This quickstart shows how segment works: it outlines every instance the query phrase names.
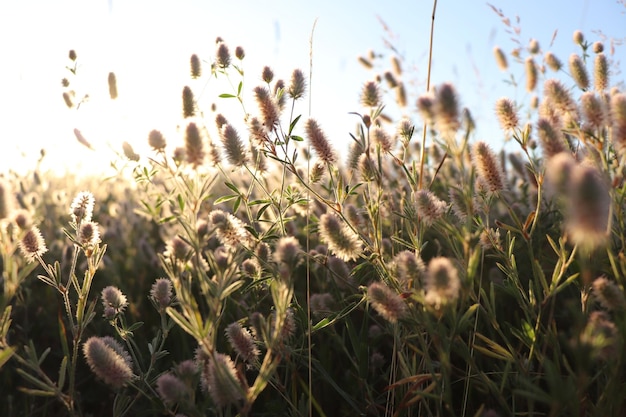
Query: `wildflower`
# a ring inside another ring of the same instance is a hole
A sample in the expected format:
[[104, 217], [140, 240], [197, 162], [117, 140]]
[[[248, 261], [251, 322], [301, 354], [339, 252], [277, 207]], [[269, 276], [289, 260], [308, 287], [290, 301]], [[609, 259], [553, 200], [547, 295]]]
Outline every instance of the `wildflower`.
[[551, 122], [545, 118], [540, 118], [537, 123], [537, 132], [540, 144], [541, 144], [544, 156], [548, 159], [559, 153], [564, 152], [569, 150], [565, 138], [560, 130], [555, 128], [552, 122]]
[[583, 33], [579, 30], [576, 30], [573, 34], [573, 39], [574, 43], [582, 46], [584, 42], [584, 37]]
[[257, 117], [251, 117], [247, 125], [250, 139], [253, 146], [257, 148], [263, 148], [264, 143], [267, 141], [267, 132], [265, 128]]
[[500, 47], [496, 46], [497, 47], [494, 47], [493, 51], [498, 68], [502, 71], [506, 71], [508, 68], [508, 64], [506, 56], [504, 52]]
[[270, 260], [271, 250], [268, 244], [264, 242], [262, 242], [256, 246], [255, 250], [255, 254], [258, 260], [262, 263], [266, 263]]
[[335, 215], [326, 213], [319, 218], [319, 231], [322, 241], [328, 245], [329, 250], [333, 252], [336, 256], [345, 261], [354, 260], [362, 253], [362, 245], [359, 236], [346, 225], [342, 222]]
[[219, 130], [221, 130], [224, 125], [228, 124], [228, 122], [224, 115], [220, 113], [218, 113], [215, 117], [215, 122], [218, 129]]
[[361, 102], [363, 106], [368, 107], [375, 108], [379, 106], [380, 102], [380, 93], [379, 88], [377, 83], [373, 81], [369, 81], [364, 84], [361, 94]]
[[[288, 307], [285, 313], [285, 317], [281, 331], [280, 336], [284, 339], [288, 339], [292, 337], [295, 333], [297, 329], [293, 309]], [[275, 310], [272, 317], [275, 323]]]
[[20, 209], [13, 212], [13, 222], [19, 229], [23, 231], [29, 229], [32, 225], [32, 219], [30, 214], [27, 210]]
[[244, 328], [237, 322], [233, 322], [227, 326], [225, 332], [230, 345], [241, 359], [247, 362], [252, 362], [257, 359], [260, 353], [248, 329]]
[[369, 301], [374, 309], [384, 318], [391, 323], [396, 323], [401, 318], [405, 316], [407, 312], [407, 307], [405, 302], [397, 293], [387, 286], [379, 282], [373, 282], [368, 286], [367, 295]]
[[191, 77], [195, 79], [200, 77], [201, 75], [201, 63], [199, 58], [197, 54], [192, 54], [190, 58], [190, 67]]
[[118, 96], [118, 94], [116, 76], [114, 72], [109, 72], [108, 76], [108, 80], [109, 94], [111, 99], [116, 99]]
[[400, 122], [398, 126], [397, 131], [399, 135], [402, 139], [404, 146], [407, 147], [410, 141], [413, 136], [415, 128], [412, 122], [408, 118], [403, 118]]
[[235, 367], [231, 358], [227, 355], [219, 353], [215, 353], [210, 358], [205, 366], [203, 373], [203, 379], [204, 385], [214, 403], [219, 407], [222, 407], [236, 402], [242, 399], [245, 395], [245, 391], [237, 377]]
[[396, 90], [396, 101], [400, 107], [406, 107], [407, 103], [406, 88], [405, 90], [404, 83], [401, 82], [397, 85]]
[[68, 92], [63, 92], [62, 95], [62, 97], [66, 105], [69, 109], [73, 108], [74, 104], [72, 99], [73, 95]]
[[185, 86], [183, 89], [182, 95], [183, 113], [183, 117], [186, 118], [195, 116], [195, 102], [193, 92], [189, 86]]
[[546, 65], [554, 71], [558, 71], [562, 68], [562, 64], [561, 61], [551, 52], [549, 51], [545, 53], [544, 58]]
[[268, 66], [264, 66], [261, 77], [263, 81], [269, 84], [270, 83], [271, 83], [274, 77], [274, 73], [272, 69]]
[[544, 96], [556, 110], [562, 113], [575, 113], [577, 108], [576, 104], [569, 93], [560, 81], [553, 79], [547, 79], [544, 84]]
[[274, 259], [278, 264], [283, 263], [290, 266], [294, 266], [297, 262], [299, 255], [302, 251], [300, 244], [296, 238], [291, 236], [280, 238], [276, 246], [274, 254]]
[[417, 107], [418, 111], [426, 123], [433, 123], [435, 118], [435, 114], [434, 110], [435, 106], [435, 102], [434, 98], [431, 94], [427, 94], [419, 97], [417, 101]]
[[431, 191], [423, 189], [416, 192], [415, 196], [417, 211], [425, 225], [430, 225], [443, 216], [447, 208], [447, 204], [434, 195]]
[[596, 91], [601, 92], [607, 89], [609, 84], [608, 75], [608, 65], [606, 57], [603, 53], [598, 53], [594, 59], [594, 87]]
[[383, 76], [387, 82], [387, 83], [390, 88], [394, 88], [398, 85], [397, 81], [392, 73], [393, 72], [387, 71], [384, 72]]
[[538, 77], [538, 72], [537, 67], [532, 57], [527, 57], [525, 61], [526, 86], [526, 92], [532, 92], [536, 88]]
[[291, 79], [289, 87], [287, 91], [293, 100], [296, 100], [303, 97], [306, 92], [306, 82], [305, 77], [303, 73], [300, 69], [295, 69], [292, 73]]
[[392, 142], [390, 137], [386, 131], [380, 127], [377, 126], [372, 129], [370, 133], [375, 144], [380, 147], [381, 152], [386, 153], [390, 152], [392, 148]]
[[189, 257], [191, 253], [192, 249], [183, 239], [178, 236], [175, 236], [168, 242], [166, 250], [165, 255], [169, 257], [173, 257], [181, 261], [186, 261]]
[[373, 68], [373, 65], [371, 61], [364, 57], [360, 56], [358, 58], [359, 63], [365, 67], [366, 69], [370, 69]]
[[150, 295], [151, 298], [156, 304], [159, 308], [164, 309], [171, 305], [172, 300], [173, 296], [172, 291], [172, 283], [169, 279], [165, 278], [158, 278], [153, 284], [151, 288]]
[[107, 286], [102, 290], [101, 295], [102, 302], [105, 312], [104, 317], [109, 320], [113, 320], [117, 315], [122, 314], [124, 310], [128, 305], [127, 297], [115, 286]]
[[187, 385], [183, 381], [173, 374], [168, 372], [163, 374], [158, 378], [156, 383], [159, 396], [167, 406], [186, 401], [190, 395], [190, 391]]
[[244, 275], [251, 278], [257, 278], [259, 275], [260, 269], [259, 271], [259, 266], [257, 261], [252, 259], [247, 259], [242, 262], [241, 266], [241, 270]]
[[254, 90], [255, 97], [260, 110], [265, 128], [269, 130], [273, 129], [277, 123], [279, 118], [279, 113], [278, 108], [276, 104], [272, 98], [269, 92], [266, 88], [258, 86]]
[[19, 246], [24, 256], [27, 258], [28, 262], [32, 262], [36, 259], [40, 258], [48, 250], [45, 244], [45, 242], [38, 227], [34, 225], [22, 238], [19, 243]]
[[124, 141], [122, 145], [123, 152], [125, 157], [130, 160], [135, 162], [139, 160], [140, 156], [136, 153], [132, 147], [128, 142]]
[[327, 266], [331, 277], [338, 287], [343, 288], [348, 288], [352, 281], [350, 273], [350, 269], [347, 263], [341, 259], [335, 256], [329, 256], [327, 259]]
[[528, 50], [531, 54], [535, 54], [539, 53], [540, 49], [540, 47], [539, 42], [535, 39], [531, 39], [529, 43]]
[[332, 148], [328, 140], [316, 121], [313, 119], [308, 119], [305, 124], [305, 132], [313, 148], [319, 157], [324, 163], [331, 164], [336, 161], [336, 157]]
[[514, 103], [510, 99], [502, 97], [496, 101], [495, 109], [496, 115], [502, 128], [507, 131], [515, 129], [518, 125], [519, 121], [515, 108]]
[[589, 80], [588, 76], [587, 71], [582, 60], [579, 55], [574, 53], [570, 55], [569, 62], [569, 67], [571, 75], [574, 81], [580, 89], [584, 90], [588, 89], [589, 85]]
[[460, 221], [465, 222], [467, 218], [473, 216], [473, 200], [471, 199], [467, 200], [465, 195], [461, 191], [459, 188], [454, 187], [449, 189], [449, 197], [451, 205], [452, 211]]
[[472, 160], [477, 172], [478, 177], [484, 184], [490, 192], [497, 192], [503, 190], [505, 187], [505, 178], [499, 162], [496, 156], [490, 148], [485, 142], [480, 141], [475, 143], [472, 149]]
[[400, 61], [396, 55], [392, 55], [390, 59], [392, 68], [395, 74], [399, 76], [402, 74], [402, 70]]
[[607, 112], [604, 104], [592, 91], [587, 91], [581, 95], [580, 99], [581, 105], [580, 105], [584, 119], [592, 129], [599, 129], [603, 127], [607, 120]]
[[626, 300], [623, 291], [619, 288], [615, 282], [609, 280], [605, 277], [599, 277], [592, 282], [592, 291], [594, 296], [600, 303], [603, 307], [609, 311], [622, 311], [626, 306]]
[[564, 195], [568, 195], [573, 172], [576, 167], [576, 163], [570, 152], [562, 152], [555, 155], [549, 159], [546, 165], [546, 184], [548, 187], [548, 191], [553, 194]]
[[197, 362], [193, 360], [184, 360], [176, 365], [174, 369], [176, 375], [184, 382], [189, 386], [191, 386], [199, 372], [199, 367]]
[[216, 63], [218, 67], [224, 69], [230, 66], [231, 58], [229, 50], [227, 46], [224, 42], [219, 42], [217, 47], [216, 58]]
[[93, 337], [89, 338], [83, 345], [83, 353], [89, 366], [94, 373], [107, 384], [117, 389], [122, 387], [132, 380], [133, 376], [132, 367], [132, 362], [129, 355], [119, 342], [109, 336], [99, 337]]
[[607, 242], [607, 229], [609, 218], [610, 198], [608, 189], [597, 170], [591, 166], [580, 165], [574, 169], [570, 186], [570, 214], [567, 223], [567, 231], [573, 242], [580, 245], [586, 249], [593, 249]]
[[71, 51], [70, 49], [68, 56], [71, 61], [76, 61], [77, 57], [76, 51], [72, 49]]
[[310, 295], [309, 301], [309, 305], [312, 312], [318, 316], [328, 315], [332, 311], [332, 305], [334, 301], [333, 296], [329, 293], [316, 293]]
[[362, 153], [359, 157], [357, 166], [362, 180], [367, 182], [368, 181], [374, 181], [378, 180], [379, 176], [378, 168], [376, 162], [369, 153]]
[[626, 95], [622, 93], [618, 93], [613, 95], [612, 95], [610, 103], [610, 112], [612, 124], [612, 140], [617, 150], [623, 153], [626, 151]]
[[161, 151], [166, 147], [166, 143], [165, 139], [163, 135], [160, 131], [156, 130], [153, 130], [149, 133], [148, 138], [148, 142], [151, 147], [156, 151]]
[[603, 52], [604, 50], [604, 46], [602, 42], [598, 41], [596, 41], [595, 43], [594, 41], [592, 48], [594, 53], [598, 54]]
[[231, 214], [223, 212], [222, 210], [213, 210], [209, 215], [209, 222], [213, 224], [216, 228], [216, 234], [219, 241], [229, 250], [236, 250], [239, 245], [248, 245], [250, 242], [250, 238], [243, 222]]
[[425, 299], [426, 303], [431, 305], [438, 309], [442, 306], [454, 303], [459, 298], [461, 285], [457, 270], [449, 259], [444, 257], [437, 257], [432, 259], [429, 263], [425, 279], [424, 285], [426, 292]]
[[91, 221], [95, 200], [93, 194], [87, 191], [82, 191], [84, 192], [79, 192], [72, 202], [70, 206], [70, 213], [72, 217], [73, 222], [77, 224], [84, 221], [86, 222]]
[[220, 136], [226, 153], [226, 157], [229, 163], [234, 166], [242, 166], [247, 162], [247, 158], [243, 144], [235, 128], [229, 124], [225, 124], [220, 131]]
[[85, 248], [91, 248], [97, 245], [100, 241], [100, 235], [97, 223], [93, 222], [81, 222], [80, 227], [78, 231], [78, 242]]
[[443, 132], [452, 133], [456, 132], [460, 125], [459, 118], [459, 108], [457, 92], [452, 84], [448, 83], [443, 83], [436, 90], [436, 96], [434, 112], [435, 112], [436, 124], [439, 130]]
[[199, 166], [203, 162], [205, 155], [203, 144], [199, 129], [195, 123], [191, 122], [187, 126], [185, 134], [185, 149], [186, 153], [187, 161], [195, 167]]
[[286, 101], [285, 86], [283, 79], [278, 79], [275, 84], [273, 92], [279, 112], [282, 112], [284, 109]]
[[500, 229], [486, 228], [481, 232], [480, 239], [480, 244], [483, 249], [487, 251], [493, 249], [500, 251], [502, 251], [502, 248], [500, 234]]
[[242, 60], [243, 60], [245, 56], [245, 52], [242, 46], [237, 46], [235, 50], [235, 55], [237, 59]]
[[400, 282], [403, 288], [410, 288], [416, 285], [420, 285], [421, 281], [426, 269], [422, 259], [413, 252], [408, 250], [405, 250], [400, 252], [394, 257], [393, 262], [395, 272], [397, 280]]

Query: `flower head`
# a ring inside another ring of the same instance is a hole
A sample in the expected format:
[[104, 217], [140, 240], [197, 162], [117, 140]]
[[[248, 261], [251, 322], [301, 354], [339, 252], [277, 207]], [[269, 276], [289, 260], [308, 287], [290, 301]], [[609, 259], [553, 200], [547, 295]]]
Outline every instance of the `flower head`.
[[159, 151], [163, 150], [166, 146], [166, 141], [163, 135], [160, 131], [156, 130], [153, 130], [149, 133], [148, 138], [148, 142], [149, 144], [154, 150]]
[[609, 311], [623, 311], [626, 307], [626, 300], [623, 292], [615, 282], [609, 280], [605, 277], [598, 277], [592, 284], [592, 292], [595, 298], [599, 301], [601, 305]]
[[507, 131], [515, 129], [518, 125], [519, 121], [516, 110], [514, 104], [510, 99], [506, 98], [501, 98], [496, 101], [495, 109], [496, 115], [502, 128]]
[[183, 116], [185, 118], [191, 117], [195, 116], [195, 101], [193, 93], [189, 86], [184, 86], [182, 94]]
[[449, 259], [444, 257], [437, 257], [432, 259], [429, 263], [424, 285], [426, 291], [425, 298], [426, 303], [431, 305], [438, 309], [447, 304], [454, 303], [459, 298], [461, 285], [457, 270]]
[[216, 63], [218, 67], [224, 69], [230, 66], [231, 61], [231, 57], [228, 46], [223, 42], [219, 42], [217, 46], [216, 57]]
[[336, 256], [345, 261], [356, 259], [362, 252], [362, 245], [359, 236], [353, 231], [336, 216], [332, 214], [326, 213], [320, 217], [318, 226], [321, 240], [327, 244], [330, 251], [334, 253]]
[[188, 386], [183, 381], [173, 374], [168, 372], [161, 375], [157, 380], [157, 392], [165, 404], [170, 405], [186, 401], [191, 394]]
[[318, 124], [314, 119], [308, 119], [305, 124], [305, 132], [312, 146], [320, 159], [326, 163], [331, 164], [336, 161], [336, 157], [326, 136]]
[[508, 65], [506, 56], [504, 52], [500, 47], [496, 46], [497, 47], [494, 47], [493, 51], [498, 68], [502, 71], [506, 71], [508, 69]]
[[109, 336], [103, 337], [90, 337], [83, 345], [83, 353], [88, 364], [92, 371], [101, 379], [106, 383], [114, 388], [121, 388], [133, 379], [132, 362], [129, 355], [126, 351], [116, 340]]
[[242, 142], [235, 128], [229, 124], [224, 124], [220, 131], [220, 137], [226, 153], [226, 157], [229, 163], [234, 166], [243, 166], [247, 160], [247, 156]]
[[204, 386], [213, 401], [219, 408], [236, 402], [242, 399], [246, 393], [237, 376], [235, 367], [231, 358], [227, 355], [219, 353], [215, 353], [209, 359], [204, 367], [202, 377]]
[[115, 286], [107, 286], [102, 290], [101, 295], [102, 303], [105, 311], [104, 316], [109, 320], [114, 319], [117, 315], [121, 314], [128, 305], [127, 297]]
[[480, 141], [475, 143], [472, 149], [472, 158], [478, 177], [490, 192], [497, 192], [502, 190], [506, 187], [504, 174], [498, 160], [493, 152], [485, 142]]
[[195, 123], [191, 122], [187, 126], [185, 134], [185, 149], [186, 153], [187, 161], [195, 167], [199, 165], [203, 162], [205, 155], [203, 143], [200, 133], [199, 129]]
[[92, 216], [94, 207], [95, 200], [93, 194], [87, 191], [79, 192], [72, 202], [70, 208], [70, 213], [72, 217], [73, 222], [77, 224], [84, 221], [86, 222], [91, 221]]
[[246, 362], [251, 362], [258, 358], [260, 353], [249, 330], [243, 327], [237, 322], [233, 322], [227, 326], [225, 331], [228, 341], [239, 357]]
[[23, 254], [29, 262], [32, 262], [48, 251], [45, 242], [38, 227], [34, 226], [29, 230], [28, 230], [19, 242], [19, 246]]
[[100, 241], [100, 235], [97, 223], [89, 221], [90, 222], [81, 222], [80, 227], [78, 231], [78, 242], [85, 248], [91, 248], [97, 245]]
[[374, 309], [384, 318], [391, 323], [396, 323], [401, 318], [405, 316], [407, 312], [407, 307], [405, 302], [397, 293], [387, 286], [379, 282], [373, 282], [368, 286], [367, 295], [369, 301]]
[[425, 225], [430, 225], [443, 216], [447, 208], [447, 204], [434, 195], [430, 190], [423, 189], [416, 192], [415, 197], [417, 211]]
[[190, 67], [191, 77], [195, 79], [195, 78], [199, 78], [201, 75], [201, 63], [199, 58], [197, 54], [192, 54], [190, 58]]
[[369, 81], [364, 84], [361, 95], [361, 100], [362, 104], [366, 107], [370, 107], [375, 108], [380, 104], [380, 92], [379, 87], [377, 83], [373, 81]]
[[169, 279], [165, 278], [158, 278], [153, 284], [150, 292], [150, 296], [154, 301], [160, 308], [166, 308], [171, 304], [173, 296], [172, 291], [172, 283]]
[[292, 73], [290, 84], [286, 92], [295, 100], [304, 97], [306, 90], [306, 79], [301, 69], [295, 69]]
[[579, 88], [585, 90], [589, 88], [589, 79], [587, 71], [581, 58], [578, 54], [574, 53], [570, 55], [569, 62], [569, 67], [572, 78]]

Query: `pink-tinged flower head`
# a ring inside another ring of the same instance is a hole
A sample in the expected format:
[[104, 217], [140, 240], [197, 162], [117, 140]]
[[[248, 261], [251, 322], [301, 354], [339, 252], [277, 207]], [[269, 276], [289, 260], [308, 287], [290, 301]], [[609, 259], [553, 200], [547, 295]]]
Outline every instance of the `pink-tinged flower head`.
[[626, 299], [622, 290], [615, 282], [611, 281], [605, 277], [599, 277], [592, 282], [592, 291], [593, 295], [600, 303], [603, 307], [609, 311], [623, 311], [626, 307]]
[[362, 251], [362, 244], [359, 236], [336, 216], [333, 214], [326, 213], [320, 217], [318, 227], [321, 240], [328, 245], [328, 249], [338, 257], [345, 261], [353, 260], [359, 257]]
[[220, 131], [220, 137], [226, 153], [226, 158], [231, 165], [236, 166], [243, 166], [247, 161], [247, 157], [244, 146], [235, 128], [229, 124], [224, 124]]
[[203, 380], [203, 385], [208, 392], [215, 405], [219, 407], [223, 407], [237, 402], [244, 398], [245, 394], [244, 388], [237, 377], [235, 366], [231, 358], [226, 354], [216, 353], [209, 358], [204, 367], [202, 378]]
[[425, 225], [430, 225], [442, 217], [445, 213], [447, 209], [447, 204], [434, 195], [431, 191], [423, 189], [416, 192], [415, 197], [417, 212]]
[[276, 248], [273, 256], [275, 261], [279, 264], [283, 263], [290, 266], [294, 266], [297, 262], [299, 256], [302, 251], [300, 244], [296, 238], [292, 236], [288, 236], [280, 238], [276, 245]]
[[537, 133], [545, 158], [548, 159], [559, 153], [568, 151], [569, 147], [560, 129], [553, 124], [550, 120], [542, 117], [537, 121]]
[[201, 75], [201, 63], [199, 58], [197, 54], [192, 54], [190, 58], [190, 67], [191, 77], [195, 79], [195, 78], [199, 78]]
[[569, 67], [571, 75], [574, 81], [580, 89], [585, 90], [589, 88], [589, 79], [588, 75], [587, 70], [581, 57], [577, 54], [574, 53], [570, 55], [569, 62]]
[[420, 257], [413, 252], [408, 250], [405, 250], [398, 253], [393, 260], [394, 271], [397, 279], [403, 289], [409, 289], [416, 286], [420, 286], [426, 270], [424, 263]]
[[303, 72], [299, 69], [295, 69], [292, 74], [289, 86], [287, 92], [292, 99], [296, 100], [301, 98], [305, 96], [306, 90], [306, 80]]
[[479, 179], [487, 188], [491, 192], [498, 192], [502, 190], [506, 187], [504, 174], [497, 158], [489, 146], [484, 142], [480, 141], [475, 143], [472, 149], [472, 159]]
[[166, 146], [166, 141], [163, 135], [160, 131], [156, 130], [152, 130], [149, 134], [148, 138], [148, 142], [151, 147], [155, 150], [158, 151], [162, 151]]
[[33, 262], [36, 259], [42, 256], [48, 250], [45, 244], [45, 242], [38, 227], [34, 225], [30, 230], [26, 232], [20, 241], [19, 246], [23, 254], [29, 262]]
[[594, 87], [596, 91], [601, 92], [605, 91], [609, 86], [609, 77], [608, 64], [606, 56], [602, 53], [598, 53], [594, 59]]
[[369, 301], [373, 308], [384, 318], [391, 323], [395, 323], [406, 315], [407, 311], [407, 307], [405, 301], [400, 296], [400, 295], [384, 284], [379, 282], [374, 282], [368, 286], [367, 295]]
[[103, 337], [90, 337], [83, 345], [83, 352], [86, 360], [89, 366], [94, 373], [107, 384], [117, 389], [123, 387], [133, 379], [132, 362], [129, 355], [119, 342], [108, 336]]
[[218, 67], [224, 69], [230, 66], [231, 61], [231, 57], [228, 46], [223, 42], [219, 42], [217, 46], [216, 57], [216, 63]]
[[183, 381], [173, 374], [168, 372], [161, 375], [157, 380], [156, 386], [158, 395], [166, 405], [171, 405], [187, 402], [191, 395], [190, 389]]
[[117, 315], [121, 314], [128, 305], [127, 297], [115, 286], [107, 286], [102, 290], [101, 295], [102, 302], [105, 312], [105, 318], [110, 320], [114, 319]]
[[532, 92], [536, 87], [538, 79], [538, 70], [536, 65], [532, 57], [527, 57], [525, 61], [526, 88], [526, 92]]
[[100, 234], [98, 224], [94, 222], [88, 221], [90, 222], [81, 222], [80, 227], [78, 231], [78, 242], [85, 248], [92, 248], [96, 246], [100, 241]]
[[165, 278], [158, 278], [153, 284], [151, 288], [150, 295], [151, 297], [158, 306], [163, 309], [167, 307], [171, 304], [173, 296], [172, 291], [172, 283], [169, 279]]
[[500, 125], [503, 130], [509, 131], [514, 129], [519, 125], [519, 121], [516, 109], [514, 103], [510, 99], [506, 98], [501, 98], [496, 101], [495, 109], [496, 115], [499, 121]]
[[195, 116], [195, 101], [193, 92], [189, 86], [184, 86], [182, 94], [183, 116], [185, 118], [191, 117]]
[[254, 89], [255, 98], [260, 111], [263, 122], [263, 124], [268, 131], [272, 130], [278, 122], [279, 118], [279, 110], [277, 105], [267, 88], [259, 86]]
[[187, 126], [185, 133], [185, 148], [187, 160], [192, 166], [196, 167], [202, 163], [204, 159], [205, 155], [203, 143], [200, 131], [195, 123], [191, 122]]
[[236, 250], [241, 245], [248, 246], [251, 242], [251, 237], [245, 227], [244, 223], [230, 213], [226, 213], [221, 210], [213, 210], [209, 215], [209, 222], [215, 226], [217, 238], [227, 249]]
[[79, 192], [72, 202], [70, 208], [70, 213], [72, 217], [73, 222], [78, 223], [85, 221], [86, 222], [91, 221], [92, 216], [94, 207], [95, 200], [93, 194], [87, 191]]
[[305, 124], [305, 131], [306, 135], [319, 158], [326, 163], [333, 164], [336, 160], [336, 156], [326, 136], [315, 119], [308, 119]]
[[379, 87], [377, 83], [373, 81], [369, 81], [364, 84], [361, 94], [361, 102], [363, 106], [368, 107], [375, 108], [379, 106], [381, 100]]
[[552, 52], [548, 51], [549, 52], [546, 52], [544, 56], [544, 60], [547, 66], [554, 71], [559, 71], [562, 67], [562, 63]]
[[608, 114], [607, 109], [603, 101], [599, 99], [595, 93], [590, 91], [587, 91], [581, 95], [580, 101], [581, 103], [581, 109], [583, 117], [588, 126], [593, 129], [600, 129], [608, 122]]
[[454, 303], [459, 298], [461, 286], [461, 282], [457, 270], [449, 259], [444, 257], [432, 258], [429, 263], [424, 285], [426, 293], [425, 298], [426, 303], [438, 309], [445, 305]]
[[441, 132], [448, 133], [453, 133], [457, 131], [460, 125], [460, 116], [458, 95], [454, 86], [450, 83], [443, 83], [436, 88], [435, 108], [434, 109], [436, 126]]
[[260, 353], [249, 330], [243, 327], [237, 322], [233, 322], [226, 327], [225, 333], [230, 344], [233, 349], [241, 359], [247, 362], [252, 362], [257, 359]]

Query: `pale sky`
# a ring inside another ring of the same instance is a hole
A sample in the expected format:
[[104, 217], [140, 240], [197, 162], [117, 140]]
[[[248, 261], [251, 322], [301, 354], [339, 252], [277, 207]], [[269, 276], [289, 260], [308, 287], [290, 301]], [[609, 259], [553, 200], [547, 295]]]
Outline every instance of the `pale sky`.
[[[433, 1], [353, 1], [322, 0], [305, 2], [290, 0], [193, 1], [117, 0], [3, 0], [0, 7], [0, 53], [4, 60], [0, 70], [0, 172], [12, 168], [23, 172], [32, 168], [41, 148], [46, 148], [45, 168], [102, 171], [125, 140], [132, 144], [140, 154], [147, 155], [147, 133], [156, 128], [164, 133], [169, 143], [181, 143], [181, 90], [189, 84], [200, 97], [210, 128], [215, 124], [208, 107], [212, 102], [233, 123], [241, 122], [244, 112], [230, 100], [216, 98], [220, 93], [229, 92], [228, 85], [189, 79], [189, 57], [194, 52], [207, 61], [214, 60], [215, 38], [221, 36], [233, 51], [239, 45], [246, 50], [244, 93], [250, 100], [264, 64], [273, 68], [277, 76], [287, 81], [295, 67], [309, 73], [309, 40], [314, 23], [317, 18], [313, 41], [312, 112], [340, 152], [346, 150], [357, 119], [347, 113], [363, 111], [359, 103], [360, 88], [374, 76], [356, 61], [370, 49], [387, 53], [383, 39], [390, 40], [404, 59], [405, 80], [408, 84], [409, 110], [413, 112], [415, 99], [425, 91], [428, 43]], [[470, 108], [479, 127], [478, 135], [498, 148], [502, 143], [492, 110], [495, 100], [504, 94], [520, 102], [529, 99], [523, 88], [514, 89], [503, 81], [509, 76], [497, 70], [491, 49], [498, 44], [507, 52], [516, 47], [501, 20], [485, 1], [438, 1], [435, 24], [432, 84], [450, 81], [458, 87], [462, 104]], [[563, 62], [579, 49], [572, 41], [572, 31], [580, 29], [590, 41], [600, 40], [599, 28], [605, 36], [608, 51], [610, 37], [622, 42], [626, 35], [626, 5], [616, 0], [537, 0], [519, 1], [491, 0], [514, 22], [519, 15], [522, 47], [532, 38], [538, 39], [543, 51], [552, 50]], [[92, 98], [78, 110], [68, 110], [63, 103], [61, 81], [67, 74], [68, 52], [72, 48], [78, 53], [78, 76], [71, 84]], [[107, 73], [117, 74], [119, 97], [115, 102], [108, 98]], [[72, 132], [77, 127], [97, 150], [91, 151], [79, 144]], [[614, 59], [626, 63], [626, 45], [615, 42]], [[307, 117], [308, 107], [305, 101], [296, 111]], [[515, 65], [512, 72], [520, 79], [523, 73], [521, 65]], [[623, 82], [623, 74], [613, 74], [612, 83]], [[246, 112], [255, 113], [254, 102], [246, 102]], [[378, 18], [386, 23], [390, 31], [385, 31]]]

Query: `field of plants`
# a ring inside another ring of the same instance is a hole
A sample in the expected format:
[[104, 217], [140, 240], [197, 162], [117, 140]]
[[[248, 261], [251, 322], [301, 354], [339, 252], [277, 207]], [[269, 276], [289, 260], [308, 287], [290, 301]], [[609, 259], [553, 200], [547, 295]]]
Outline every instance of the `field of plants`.
[[[509, 52], [495, 47], [493, 64], [506, 73], [522, 65], [525, 79], [515, 81], [533, 97], [527, 104], [503, 98], [492, 104], [508, 143], [505, 153], [475, 136], [472, 115], [451, 83], [430, 86], [414, 103], [408, 103], [402, 60], [391, 51], [360, 57], [361, 64], [373, 70], [354, 106], [357, 123], [346, 154], [327, 138], [323, 121], [307, 116], [308, 70], [295, 68], [289, 80], [275, 79], [272, 68], [245, 69], [245, 50], [217, 38], [214, 56], [190, 56], [190, 77], [227, 79], [233, 90], [216, 98], [217, 108], [200, 108], [194, 89], [181, 84], [182, 147], [173, 146], [157, 129], [145, 134], [152, 153], [140, 156], [125, 142], [119, 175], [109, 178], [80, 175], [59, 178], [36, 167], [27, 176], [0, 176], [0, 415], [11, 416], [532, 416], [626, 416], [626, 301], [623, 294], [626, 283], [626, 95], [623, 83], [610, 77], [620, 73], [602, 43], [576, 31], [570, 57], [558, 57], [535, 41]], [[70, 109], [78, 104], [71, 73], [62, 83], [63, 100]], [[240, 113], [219, 113], [219, 100], [241, 101]], [[391, 102], [414, 116], [397, 118], [385, 112]], [[111, 100], [118, 96], [114, 73], [108, 77]], [[70, 50], [67, 69], [75, 69], [80, 55]], [[256, 109], [243, 107], [243, 96], [254, 98]], [[384, 58], [388, 68], [372, 65]]]

